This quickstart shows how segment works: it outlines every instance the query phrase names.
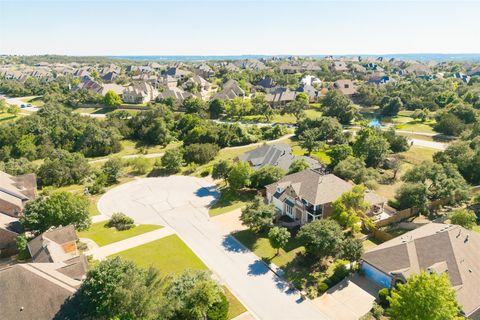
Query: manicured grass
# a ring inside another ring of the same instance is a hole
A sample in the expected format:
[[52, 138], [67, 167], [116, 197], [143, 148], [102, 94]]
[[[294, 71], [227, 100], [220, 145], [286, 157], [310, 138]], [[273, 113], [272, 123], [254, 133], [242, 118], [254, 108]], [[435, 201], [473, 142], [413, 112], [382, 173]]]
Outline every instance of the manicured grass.
[[219, 200], [210, 208], [209, 213], [210, 216], [214, 216], [222, 214], [240, 208], [244, 207], [250, 201], [255, 197], [256, 191], [246, 190], [248, 191], [235, 191], [225, 187], [221, 190], [221, 194]]
[[243, 230], [232, 234], [239, 242], [252, 251], [258, 256], [265, 259], [269, 260], [273, 263], [279, 267], [281, 267], [285, 265], [294, 259], [297, 254], [304, 251], [304, 247], [302, 245], [297, 239], [292, 237], [285, 247], [284, 249], [280, 249], [280, 255], [276, 255], [276, 250], [270, 244], [268, 238], [264, 235], [260, 236], [256, 234], [249, 230]]
[[433, 158], [433, 154], [439, 151], [437, 150], [436, 150], [428, 148], [419, 147], [414, 145], [409, 150], [405, 152], [399, 153], [404, 159], [405, 162], [415, 165], [427, 160], [432, 160]]
[[100, 246], [104, 246], [108, 244], [116, 242], [139, 235], [145, 233], [162, 228], [161, 226], [155, 225], [139, 225], [132, 228], [128, 230], [120, 231], [114, 228], [110, 228], [106, 227], [107, 221], [92, 224], [88, 230], [80, 232], [78, 232], [78, 236], [82, 238], [88, 238], [96, 242]]
[[92, 196], [90, 197], [89, 198], [90, 202], [89, 207], [89, 212], [90, 216], [93, 216], [100, 215], [100, 213], [97, 207], [97, 204], [100, 197], [98, 196]]
[[13, 120], [18, 117], [17, 115], [8, 113], [0, 113], [0, 122], [6, 121]]
[[[313, 151], [309, 156], [326, 165], [327, 165], [331, 163], [331, 159], [328, 155], [327, 151], [325, 150], [320, 150], [316, 151]], [[308, 154], [307, 150], [302, 148], [297, 141], [293, 141], [292, 139], [288, 139], [287, 143], [292, 147], [292, 154], [296, 156], [307, 156]]]
[[322, 114], [322, 112], [318, 110], [320, 109], [314, 108], [306, 110], [305, 111], [306, 117], [310, 119], [315, 119], [321, 116]]
[[110, 256], [111, 257], [119, 256], [125, 259], [130, 260], [142, 267], [153, 267], [159, 270], [165, 275], [173, 273], [179, 274], [187, 269], [207, 270], [207, 267], [203, 263], [179, 237], [175, 235], [171, 235], [161, 239], [133, 248], [124, 251]]
[[475, 225], [477, 226], [474, 226], [472, 230], [476, 232], [480, 233], [480, 225]]
[[228, 319], [232, 319], [247, 311], [246, 309], [241, 303], [230, 291], [227, 287], [223, 287], [224, 291], [226, 297], [229, 302], [229, 306]]
[[173, 142], [165, 147], [157, 145], [145, 146], [140, 146], [135, 142], [131, 140], [122, 140], [121, 142], [122, 146], [122, 150], [120, 152], [106, 156], [95, 157], [87, 158], [90, 160], [94, 160], [106, 158], [111, 158], [117, 156], [119, 157], [143, 153], [143, 154], [160, 153], [164, 152], [169, 149], [177, 147], [181, 145], [181, 142]]

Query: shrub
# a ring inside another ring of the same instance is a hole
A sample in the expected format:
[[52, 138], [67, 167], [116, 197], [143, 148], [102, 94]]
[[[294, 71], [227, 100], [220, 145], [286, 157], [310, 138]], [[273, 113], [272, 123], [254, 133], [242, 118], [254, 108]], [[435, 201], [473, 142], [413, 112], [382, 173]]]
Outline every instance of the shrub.
[[374, 302], [372, 309], [371, 308], [371, 313], [374, 318], [378, 320], [381, 319], [384, 313], [384, 309], [379, 304], [375, 303]]
[[134, 173], [142, 175], [147, 173], [150, 169], [150, 163], [148, 159], [142, 156], [140, 156], [130, 160], [129, 163], [133, 168]]
[[17, 259], [22, 261], [30, 258], [30, 254], [27, 246], [28, 242], [27, 238], [26, 238], [25, 234], [21, 234], [16, 237], [16, 245], [18, 252], [18, 254]]
[[134, 221], [133, 219], [122, 213], [114, 213], [109, 221], [108, 220], [107, 226], [111, 228], [111, 227], [115, 227], [118, 231], [127, 230], [132, 228], [135, 226]]
[[221, 297], [221, 301], [217, 303], [214, 303], [207, 312], [207, 319], [210, 320], [228, 320], [229, 302], [224, 294], [222, 294]]
[[348, 263], [348, 261], [339, 259], [335, 262], [333, 267], [334, 269], [333, 273], [328, 280], [329, 286], [333, 286], [338, 283], [342, 280], [348, 275], [350, 271], [347, 267]]
[[326, 283], [322, 281], [317, 284], [317, 289], [320, 294], [322, 294], [327, 291], [329, 287]]
[[309, 299], [315, 299], [318, 295], [317, 289], [313, 286], [310, 286], [306, 288], [306, 294]]
[[388, 298], [390, 295], [390, 290], [387, 288], [383, 288], [378, 291], [379, 303], [383, 308], [387, 308], [389, 307], [389, 303]]

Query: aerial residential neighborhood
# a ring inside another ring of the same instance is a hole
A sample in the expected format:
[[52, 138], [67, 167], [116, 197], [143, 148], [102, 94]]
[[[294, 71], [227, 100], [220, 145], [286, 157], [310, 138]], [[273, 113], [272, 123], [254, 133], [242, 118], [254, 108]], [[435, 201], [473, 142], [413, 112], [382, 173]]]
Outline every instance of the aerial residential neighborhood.
[[478, 2], [428, 1], [203, 1], [0, 1], [0, 320], [133, 320], [480, 320], [480, 62]]

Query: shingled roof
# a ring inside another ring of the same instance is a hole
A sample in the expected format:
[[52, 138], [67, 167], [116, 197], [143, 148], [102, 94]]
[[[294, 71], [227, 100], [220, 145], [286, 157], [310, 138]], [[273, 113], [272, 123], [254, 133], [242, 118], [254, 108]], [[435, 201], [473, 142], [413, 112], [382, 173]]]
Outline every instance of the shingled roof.
[[435, 223], [430, 223], [384, 243], [365, 253], [362, 259], [386, 274], [396, 274], [407, 278], [422, 271], [441, 273], [446, 272], [457, 294], [458, 301], [467, 316], [477, 311], [480, 307], [480, 235], [461, 226]]

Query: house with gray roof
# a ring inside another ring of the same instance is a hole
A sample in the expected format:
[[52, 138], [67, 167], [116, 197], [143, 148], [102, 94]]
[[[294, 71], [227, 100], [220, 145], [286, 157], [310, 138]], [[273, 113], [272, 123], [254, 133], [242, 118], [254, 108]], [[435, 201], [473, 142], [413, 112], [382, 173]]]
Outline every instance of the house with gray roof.
[[239, 97], [243, 98], [246, 94], [244, 90], [240, 87], [237, 81], [233, 79], [229, 80], [223, 84], [223, 87], [221, 91], [217, 93], [214, 97], [214, 99], [219, 99], [228, 100], [233, 99]]
[[362, 256], [361, 269], [365, 277], [384, 288], [391, 288], [397, 283], [405, 283], [409, 277], [423, 271], [438, 274], [446, 273], [456, 293], [458, 303], [461, 305], [463, 315], [471, 319], [480, 319], [480, 234], [457, 225], [434, 223], [429, 223], [423, 226], [383, 243], [368, 251]]
[[[273, 203], [279, 216], [285, 216], [295, 224], [302, 225], [311, 222], [315, 220], [329, 217], [333, 210], [331, 204], [336, 200], [344, 193], [349, 191], [353, 188], [352, 184], [332, 174], [325, 174], [319, 170], [308, 169], [303, 171], [287, 175], [278, 181], [266, 186], [266, 199], [268, 203]], [[387, 200], [371, 191], [365, 192], [365, 201], [371, 205], [371, 208], [367, 211], [367, 215], [373, 216], [381, 214], [385, 205]]]
[[78, 239], [73, 225], [62, 227], [60, 227], [46, 231], [27, 243], [28, 249], [33, 261], [38, 263], [61, 262], [77, 257], [79, 254], [76, 243]]
[[12, 176], [4, 172], [0, 171], [0, 214], [4, 214], [9, 216], [18, 218], [20, 216], [27, 201], [34, 199], [37, 195], [36, 188], [37, 187], [35, 174], [29, 174], [17, 176]]
[[284, 87], [274, 87], [269, 90], [265, 97], [266, 101], [272, 105], [272, 106], [276, 107], [284, 105], [295, 100], [296, 94], [296, 92]]
[[296, 160], [303, 159], [308, 162], [311, 168], [321, 168], [322, 166], [319, 162], [314, 159], [304, 156], [293, 156], [291, 148], [288, 144], [280, 143], [274, 144], [265, 144], [258, 148], [243, 154], [237, 158], [240, 161], [248, 162], [255, 171], [268, 165], [280, 167], [287, 172], [292, 163]]
[[51, 263], [52, 264], [36, 263], [26, 263], [15, 265], [0, 269], [0, 286], [1, 290], [0, 301], [0, 318], [4, 320], [53, 320], [67, 299], [71, 297], [77, 290], [82, 282], [73, 278], [62, 269], [66, 265]]

